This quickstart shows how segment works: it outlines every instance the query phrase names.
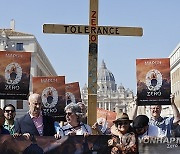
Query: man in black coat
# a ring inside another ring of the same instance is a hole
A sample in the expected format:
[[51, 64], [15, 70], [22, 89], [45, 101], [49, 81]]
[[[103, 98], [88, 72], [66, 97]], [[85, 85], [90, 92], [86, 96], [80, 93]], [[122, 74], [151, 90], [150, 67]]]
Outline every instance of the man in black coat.
[[28, 139], [31, 135], [44, 136], [54, 136], [55, 133], [54, 122], [53, 118], [49, 116], [46, 116], [42, 115], [42, 103], [40, 95], [36, 93], [30, 95], [28, 100], [29, 104], [29, 110], [27, 114], [26, 114], [22, 117], [18, 119], [17, 120], [15, 124], [15, 131], [16, 135], [22, 134], [22, 135], [27, 137]]

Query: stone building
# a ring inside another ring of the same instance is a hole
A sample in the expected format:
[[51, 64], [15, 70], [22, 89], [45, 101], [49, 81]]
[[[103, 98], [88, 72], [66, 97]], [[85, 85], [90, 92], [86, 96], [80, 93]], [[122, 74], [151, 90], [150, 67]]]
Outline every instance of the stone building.
[[177, 46], [172, 52], [169, 57], [170, 59], [171, 75], [171, 89], [173, 94], [175, 94], [175, 102], [178, 108], [180, 109], [180, 42]]
[[[170, 67], [171, 83], [171, 93], [175, 95], [175, 103], [177, 107], [179, 110], [180, 112], [180, 42], [171, 53], [169, 57], [170, 59]], [[167, 106], [163, 106], [162, 113], [162, 115], [167, 116], [173, 116], [173, 114], [172, 109], [170, 105], [165, 105]]]
[[[99, 69], [98, 68], [97, 87], [97, 106], [98, 108], [102, 108], [110, 111], [114, 111], [118, 113], [121, 112], [127, 112], [128, 114], [129, 109], [128, 107], [130, 102], [132, 102], [134, 96], [133, 91], [128, 88], [126, 90], [125, 88], [122, 84], [118, 86], [117, 85], [115, 81], [115, 78], [112, 72], [108, 70], [104, 61], [102, 61], [102, 63]], [[88, 103], [88, 88], [86, 84], [85, 84], [83, 88], [81, 90], [81, 97], [83, 102], [87, 105]]]
[[[0, 51], [17, 51], [32, 52], [31, 63], [31, 74], [30, 87], [30, 91], [32, 91], [32, 85], [31, 81], [33, 76], [57, 76], [57, 74], [51, 64], [43, 50], [38, 42], [36, 38], [33, 34], [29, 34], [21, 32], [15, 31], [15, 22], [13, 19], [11, 22], [10, 29], [0, 29]], [[16, 117], [17, 118], [21, 116], [25, 113], [26, 113], [28, 109], [28, 105], [27, 100], [7, 100], [1, 99], [0, 102], [1, 108], [3, 108], [5, 104], [11, 103], [12, 104], [16, 107], [17, 112]]]
[[[180, 112], [180, 42], [171, 53], [169, 57], [170, 59], [170, 67], [171, 83], [171, 93], [175, 95], [175, 103], [177, 107], [179, 110]], [[171, 116], [169, 117], [173, 116], [172, 108], [171, 105], [163, 105], [162, 107], [162, 111], [161, 115], [164, 116]]]

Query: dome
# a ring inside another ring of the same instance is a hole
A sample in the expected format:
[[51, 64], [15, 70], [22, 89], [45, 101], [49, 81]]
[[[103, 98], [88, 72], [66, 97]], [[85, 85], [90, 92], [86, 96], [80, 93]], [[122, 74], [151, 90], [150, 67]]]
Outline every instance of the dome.
[[115, 82], [115, 79], [113, 74], [108, 70], [104, 61], [103, 59], [101, 66], [98, 71], [98, 81], [111, 81]]

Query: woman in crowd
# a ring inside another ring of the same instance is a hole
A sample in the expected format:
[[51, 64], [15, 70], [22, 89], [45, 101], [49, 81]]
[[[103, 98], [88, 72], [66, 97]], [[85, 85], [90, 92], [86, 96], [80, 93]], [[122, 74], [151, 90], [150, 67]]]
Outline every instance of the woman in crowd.
[[114, 125], [111, 127], [111, 131], [112, 137], [109, 141], [108, 139], [108, 145], [113, 148], [111, 148], [111, 154], [134, 154], [138, 153], [138, 149], [137, 140], [135, 133], [133, 132], [131, 127], [130, 124], [132, 121], [133, 120], [129, 120], [129, 118], [127, 114], [126, 113], [122, 113], [114, 122], [113, 120]]
[[81, 112], [81, 108], [79, 107], [80, 106], [74, 103], [71, 103], [69, 104], [65, 107], [66, 121], [67, 121], [65, 125], [61, 127], [56, 127], [56, 131], [58, 133], [55, 135], [57, 139], [58, 138], [59, 138], [66, 135], [72, 135], [70, 136], [77, 135], [84, 135], [84, 136], [92, 134], [92, 131], [90, 126], [86, 124], [83, 123], [82, 120], [83, 113]]

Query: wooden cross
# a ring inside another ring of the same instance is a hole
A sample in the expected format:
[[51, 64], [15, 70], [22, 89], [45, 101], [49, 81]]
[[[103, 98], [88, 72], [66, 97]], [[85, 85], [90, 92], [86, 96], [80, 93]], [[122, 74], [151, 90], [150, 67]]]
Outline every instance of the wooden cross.
[[90, 25], [69, 25], [49, 24], [44, 24], [43, 27], [43, 31], [44, 33], [65, 34], [78, 34], [89, 35], [89, 50], [88, 71], [88, 124], [91, 126], [96, 122], [97, 118], [97, 72], [98, 52], [98, 35], [104, 35], [125, 36], [142, 36], [143, 34], [143, 29], [139, 27], [124, 27], [104, 26], [98, 26], [98, 0], [90, 0], [89, 24]]

